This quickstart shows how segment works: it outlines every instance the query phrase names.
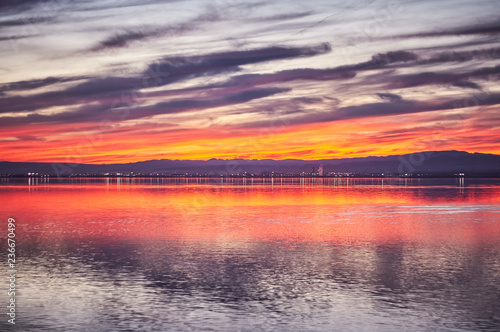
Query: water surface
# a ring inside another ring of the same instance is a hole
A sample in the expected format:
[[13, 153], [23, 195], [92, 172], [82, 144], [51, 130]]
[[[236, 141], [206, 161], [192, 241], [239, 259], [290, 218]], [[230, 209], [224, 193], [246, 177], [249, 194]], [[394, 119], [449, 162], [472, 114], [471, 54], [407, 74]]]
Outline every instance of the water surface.
[[[500, 181], [496, 179], [163, 179], [100, 178], [96, 179], [4, 179], [0, 184], [1, 217], [4, 225], [10, 216], [17, 221], [18, 286], [16, 327], [8, 326], [6, 316], [0, 323], [0, 330], [37, 331], [456, 331], [497, 331], [500, 327]], [[6, 252], [6, 236], [1, 237], [1, 249]], [[5, 305], [9, 299], [0, 297]]]

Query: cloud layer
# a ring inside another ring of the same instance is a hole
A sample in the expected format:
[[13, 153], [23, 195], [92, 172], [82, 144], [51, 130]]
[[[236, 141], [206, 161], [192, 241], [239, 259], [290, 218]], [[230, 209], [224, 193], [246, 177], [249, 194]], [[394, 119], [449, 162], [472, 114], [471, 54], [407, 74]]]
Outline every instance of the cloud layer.
[[[500, 49], [498, 20], [487, 12], [477, 13], [475, 1], [453, 6], [456, 13], [468, 13], [467, 22], [455, 22], [442, 12], [431, 12], [432, 2], [401, 2], [398, 7], [356, 0], [344, 6], [316, 0], [309, 4], [277, 2], [273, 5], [260, 2], [217, 1], [210, 5], [181, 1], [167, 2], [90, 2], [72, 5], [57, 1], [25, 1], [0, 5], [0, 42], [3, 46], [1, 70], [4, 78], [0, 83], [1, 160], [24, 161], [59, 161], [76, 156], [86, 162], [136, 161], [157, 158], [288, 158], [296, 156], [313, 159], [346, 155], [380, 155], [413, 152], [429, 147], [498, 153], [500, 120], [495, 112], [500, 102]], [[427, 11], [428, 21], [416, 21], [410, 13]], [[495, 8], [495, 1], [482, 1], [483, 8]], [[420, 142], [425, 136], [434, 138], [429, 142]]]

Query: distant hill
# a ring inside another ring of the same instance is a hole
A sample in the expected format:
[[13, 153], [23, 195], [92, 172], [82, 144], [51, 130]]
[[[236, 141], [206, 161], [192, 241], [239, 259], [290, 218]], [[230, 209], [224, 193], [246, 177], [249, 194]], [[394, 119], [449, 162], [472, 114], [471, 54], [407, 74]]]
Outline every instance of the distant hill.
[[471, 153], [460, 151], [428, 151], [417, 153], [379, 157], [350, 158], [338, 159], [308, 160], [289, 159], [283, 160], [253, 160], [235, 159], [231, 160], [211, 159], [206, 161], [194, 160], [154, 160], [123, 164], [76, 164], [54, 163], [6, 162], [0, 162], [0, 175], [26, 175], [30, 173], [36, 173], [50, 175], [62, 175], [93, 174], [97, 175], [122, 173], [127, 174], [131, 173], [147, 175], [158, 174], [164, 175], [185, 174], [224, 175], [250, 173], [258, 175], [272, 173], [270, 172], [285, 174], [315, 173], [321, 164], [325, 174], [334, 172], [343, 173], [349, 172], [363, 174], [403, 175], [407, 174], [440, 175], [438, 174], [451, 175], [458, 173], [463, 173], [467, 175], [496, 174], [500, 175], [500, 155], [476, 153]]

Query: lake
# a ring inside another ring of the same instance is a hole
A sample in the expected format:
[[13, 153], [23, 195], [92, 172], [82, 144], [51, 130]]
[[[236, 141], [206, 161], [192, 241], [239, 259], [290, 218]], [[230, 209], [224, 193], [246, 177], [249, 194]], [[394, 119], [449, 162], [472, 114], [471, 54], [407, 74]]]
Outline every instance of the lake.
[[[11, 325], [3, 314], [0, 330], [33, 331], [498, 331], [500, 327], [500, 179], [304, 179], [98, 178], [32, 179], [0, 179], [1, 219], [5, 228], [0, 237], [5, 262], [1, 270], [7, 271], [7, 220], [14, 217], [16, 225], [16, 325]], [[8, 281], [4, 278], [1, 300], [5, 309], [9, 301], [7, 297]]]

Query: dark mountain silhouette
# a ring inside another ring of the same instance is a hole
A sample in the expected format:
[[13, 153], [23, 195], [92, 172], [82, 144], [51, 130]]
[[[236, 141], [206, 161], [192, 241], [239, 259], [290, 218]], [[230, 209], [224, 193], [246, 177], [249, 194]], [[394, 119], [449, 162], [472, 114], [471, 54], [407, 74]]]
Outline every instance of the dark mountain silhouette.
[[258, 160], [232, 159], [234, 160], [212, 159], [206, 161], [194, 160], [154, 160], [123, 164], [76, 164], [52, 163], [0, 162], [0, 175], [25, 175], [32, 173], [51, 175], [103, 175], [107, 173], [114, 175], [115, 173], [153, 175], [157, 174], [166, 175], [186, 174], [225, 175], [250, 173], [256, 175], [273, 173], [288, 174], [311, 173], [318, 171], [318, 167], [322, 165], [325, 174], [335, 172], [342, 173], [349, 172], [361, 174], [382, 174], [387, 175], [416, 174], [431, 175], [463, 173], [467, 175], [500, 174], [500, 155], [476, 153], [471, 153], [460, 151], [428, 151], [417, 153], [379, 157], [348, 158], [340, 159], [304, 160], [295, 159], [277, 160], [266, 159]]

